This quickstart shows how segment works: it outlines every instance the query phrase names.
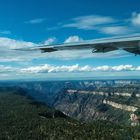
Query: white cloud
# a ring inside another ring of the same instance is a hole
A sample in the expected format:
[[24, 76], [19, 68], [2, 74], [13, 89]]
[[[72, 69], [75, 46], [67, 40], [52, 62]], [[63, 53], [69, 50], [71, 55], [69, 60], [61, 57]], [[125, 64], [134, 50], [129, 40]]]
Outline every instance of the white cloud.
[[128, 27], [122, 26], [112, 26], [108, 27], [104, 27], [99, 29], [100, 32], [107, 34], [116, 35], [120, 35], [129, 33], [130, 29], [129, 31]]
[[0, 49], [5, 48], [14, 49], [27, 47], [31, 47], [36, 46], [36, 44], [31, 42], [27, 42], [25, 41], [12, 39], [4, 37], [0, 37]]
[[99, 66], [95, 68], [93, 68], [93, 70], [102, 71], [107, 71], [111, 70], [111, 67], [106, 65], [102, 66]]
[[133, 12], [131, 17], [129, 17], [126, 19], [117, 19], [110, 16], [94, 15], [81, 16], [74, 18], [70, 20], [65, 23], [58, 23], [57, 26], [53, 27], [51, 27], [47, 30], [52, 30], [64, 28], [72, 28], [84, 30], [93, 30], [100, 33], [111, 35], [126, 35], [134, 33], [138, 33], [140, 30], [140, 28], [137, 27], [140, 26], [140, 13], [134, 12]]
[[138, 76], [140, 72], [140, 66], [126, 65], [111, 66], [107, 65], [99, 66], [89, 66], [91, 65], [80, 66], [79, 64], [71, 65], [63, 65], [59, 66], [55, 65], [45, 64], [46, 65], [42, 65], [27, 67], [18, 67], [12, 66], [0, 65], [0, 73], [1, 79], [5, 78], [10, 79], [10, 78], [12, 79], [25, 78], [25, 79], [30, 77], [33, 81], [33, 78], [37, 77], [40, 78], [45, 78], [46, 76], [51, 78], [52, 76], [55, 80], [56, 77], [63, 78], [65, 77], [66, 78], [73, 76], [75, 76], [72, 78], [82, 77], [80, 76], [87, 77], [97, 77], [112, 76], [129, 76], [133, 75]]
[[0, 65], [0, 73], [5, 73], [16, 72], [16, 70], [19, 70], [17, 68], [9, 66]]
[[62, 26], [68, 28], [70, 27], [80, 29], [89, 30], [96, 29], [96, 25], [101, 25], [115, 22], [115, 19], [114, 19], [110, 17], [101, 16], [97, 15], [88, 15], [90, 16], [85, 16], [77, 17], [73, 19], [72, 18], [72, 22], [67, 24], [65, 24]]
[[65, 43], [78, 42], [82, 41], [84, 40], [80, 37], [75, 35], [76, 36], [71, 36], [67, 38], [64, 42]]
[[44, 54], [46, 57], [47, 58], [53, 59], [66, 60], [70, 60], [79, 59], [77, 60], [91, 58], [106, 59], [119, 58], [132, 56], [134, 54], [131, 54], [121, 50], [114, 51], [106, 53], [94, 53], [93, 55], [92, 50], [92, 49], [87, 50], [89, 49], [85, 50], [81, 50], [69, 51], [63, 51], [62, 53], [58, 51], [57, 53], [57, 51], [52, 53], [47, 53], [46, 55]]
[[30, 67], [21, 69], [21, 72], [24, 73], [52, 73], [67, 72], [87, 72], [102, 71], [110, 72], [113, 71], [140, 71], [140, 66], [136, 67], [135, 67], [132, 65], [127, 65], [111, 66], [106, 65], [102, 66], [92, 67], [88, 65], [84, 66], [79, 66], [78, 64], [69, 66], [65, 65], [59, 66], [50, 65], [46, 64], [45, 65], [37, 66]]
[[[114, 58], [127, 57], [132, 55], [123, 51], [115, 51], [102, 54], [103, 53], [96, 54], [92, 54], [92, 49], [86, 50], [85, 50], [65, 51], [61, 52], [45, 53], [40, 53], [42, 52], [38, 50], [32, 51], [28, 51], [12, 50], [14, 49], [25, 48], [39, 46], [43, 44], [38, 44], [31, 42], [27, 42], [25, 41], [12, 39], [8, 38], [0, 37], [0, 49], [1, 53], [0, 58], [0, 62], [19, 62], [28, 63], [32, 61], [34, 59], [52, 59], [67, 60], [78, 59], [95, 58], [105, 59], [106, 58]], [[80, 37], [76, 36], [72, 36], [65, 40], [67, 42], [78, 41], [82, 40]], [[50, 38], [44, 42], [46, 43], [44, 44], [50, 44], [54, 42], [55, 42], [56, 39], [54, 38]]]
[[25, 21], [26, 24], [38, 24], [43, 22], [47, 19], [43, 18], [35, 18], [37, 19], [28, 20], [30, 21]]
[[54, 37], [50, 37], [52, 38], [48, 38], [48, 39], [44, 41], [44, 45], [48, 45], [52, 44], [56, 42], [56, 38]]
[[134, 12], [133, 14], [132, 12], [132, 17], [131, 21], [133, 25], [140, 26], [140, 13], [138, 13]]
[[38, 45], [38, 44], [32, 42], [28, 42], [20, 40], [17, 40], [9, 38], [4, 37], [0, 37], [0, 53], [1, 51], [0, 58], [0, 62], [18, 62], [23, 61], [23, 62], [27, 61], [26, 62], [31, 60], [35, 57], [38, 52], [31, 52], [16, 50], [15, 49], [23, 48], [34, 47]]
[[122, 70], [127, 71], [131, 71], [136, 70], [138, 69], [132, 66], [134, 65], [119, 65], [121, 66], [116, 66], [112, 67], [112, 70], [120, 71], [124, 71]]

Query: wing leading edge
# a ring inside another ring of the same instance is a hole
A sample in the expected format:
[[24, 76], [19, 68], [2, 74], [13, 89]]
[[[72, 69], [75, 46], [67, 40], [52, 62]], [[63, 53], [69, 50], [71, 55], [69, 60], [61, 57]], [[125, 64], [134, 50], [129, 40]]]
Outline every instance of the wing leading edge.
[[131, 36], [129, 37], [110, 38], [98, 39], [94, 40], [84, 41], [76, 43], [59, 44], [57, 45], [46, 45], [34, 48], [29, 49], [32, 50], [41, 50], [41, 52], [52, 52], [56, 51], [71, 50], [77, 50], [92, 49], [92, 52], [95, 53], [105, 53], [107, 52], [116, 50], [121, 49], [137, 55], [138, 53], [140, 56], [140, 36]]

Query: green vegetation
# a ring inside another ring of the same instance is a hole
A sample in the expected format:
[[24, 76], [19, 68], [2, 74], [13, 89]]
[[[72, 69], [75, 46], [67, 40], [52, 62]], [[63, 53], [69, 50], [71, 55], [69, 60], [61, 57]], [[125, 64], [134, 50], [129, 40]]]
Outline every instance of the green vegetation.
[[132, 138], [136, 140], [140, 139], [140, 128], [138, 127], [123, 126], [109, 122], [105, 121], [97, 121], [90, 123], [85, 123], [72, 119], [68, 117], [64, 114], [59, 111], [53, 109], [49, 107], [42, 103], [37, 102], [30, 98], [23, 93], [25, 92], [20, 90], [14, 91], [8, 92], [4, 91], [0, 93], [0, 140], [132, 140]]

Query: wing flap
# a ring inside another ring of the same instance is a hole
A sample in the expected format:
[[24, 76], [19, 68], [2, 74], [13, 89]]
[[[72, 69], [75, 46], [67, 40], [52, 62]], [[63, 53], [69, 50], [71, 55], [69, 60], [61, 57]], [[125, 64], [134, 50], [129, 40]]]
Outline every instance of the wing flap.
[[128, 52], [133, 53], [136, 55], [140, 55], [140, 51], [139, 48], [125, 48], [124, 50]]
[[58, 51], [57, 49], [50, 47], [52, 48], [40, 48], [41, 52], [43, 53], [47, 52], [51, 52]]
[[46, 46], [40, 47], [37, 48], [46, 52], [60, 51], [65, 50], [78, 50], [85, 49], [83, 50], [88, 49], [92, 49], [93, 47], [93, 45], [89, 44], [84, 44], [80, 43], [82, 44], [69, 44], [55, 45], [48, 47], [50, 46], [44, 47]]

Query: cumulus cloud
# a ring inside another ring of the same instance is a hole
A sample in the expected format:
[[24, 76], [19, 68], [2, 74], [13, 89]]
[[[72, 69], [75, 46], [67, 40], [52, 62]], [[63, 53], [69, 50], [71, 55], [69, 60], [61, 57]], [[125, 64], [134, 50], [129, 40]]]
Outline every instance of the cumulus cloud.
[[74, 28], [88, 30], [96, 29], [96, 25], [101, 25], [109, 23], [111, 23], [116, 22], [114, 21], [116, 20], [111, 17], [102, 16], [96, 15], [87, 15], [89, 16], [85, 16], [77, 17], [72, 19], [71, 23], [65, 24], [62, 26], [66, 28], [71, 28], [69, 27]]
[[37, 51], [38, 52], [31, 52], [16, 50], [14, 49], [26, 48], [38, 46], [38, 44], [31, 42], [29, 42], [21, 40], [17, 40], [9, 38], [4, 37], [0, 37], [0, 53], [1, 51], [0, 58], [0, 62], [26, 62], [30, 61], [34, 58], [37, 57], [37, 54], [41, 54]]
[[56, 37], [50, 37], [52, 38], [48, 38], [48, 39], [44, 41], [44, 45], [48, 45], [52, 44], [56, 42]]
[[130, 76], [133, 72], [133, 76], [135, 75], [139, 75], [140, 71], [140, 66], [126, 65], [111, 66], [107, 65], [99, 66], [89, 66], [91, 65], [80, 66], [79, 64], [71, 65], [59, 65], [61, 66], [46, 64], [45, 65], [41, 65], [28, 67], [19, 67], [3, 65], [0, 65], [0, 75], [2, 80], [2, 78], [7, 79], [12, 79], [25, 78], [25, 79], [30, 77], [31, 78], [42, 78], [40, 77], [45, 78], [45, 76], [56, 78], [57, 77], [62, 78], [71, 76], [75, 76], [72, 78], [77, 78], [78, 76], [87, 77], [90, 75], [90, 77], [97, 76], [101, 77], [108, 76], [116, 76], [120, 75], [123, 76], [127, 75]]
[[132, 12], [132, 17], [131, 21], [133, 25], [140, 26], [140, 13], [134, 12], [133, 14]]
[[78, 42], [82, 41], [84, 40], [80, 37], [75, 35], [76, 36], [71, 36], [67, 38], [64, 42], [65, 43]]
[[43, 18], [35, 18], [37, 19], [28, 20], [30, 21], [25, 21], [26, 24], [38, 24], [43, 22], [47, 19]]
[[115, 71], [140, 71], [140, 66], [136, 67], [135, 67], [132, 65], [126, 65], [112, 66], [108, 66], [108, 65], [93, 67], [88, 65], [84, 66], [79, 66], [78, 64], [69, 66], [65, 65], [59, 66], [57, 66], [46, 64], [45, 65], [37, 66], [30, 67], [21, 69], [21, 72], [24, 73], [51, 73], [66, 72], [87, 72], [102, 71], [108, 72]]
[[28, 47], [32, 47], [38, 45], [36, 44], [31, 42], [27, 42], [25, 41], [12, 39], [4, 37], [0, 37], [0, 49], [5, 48], [14, 49]]

